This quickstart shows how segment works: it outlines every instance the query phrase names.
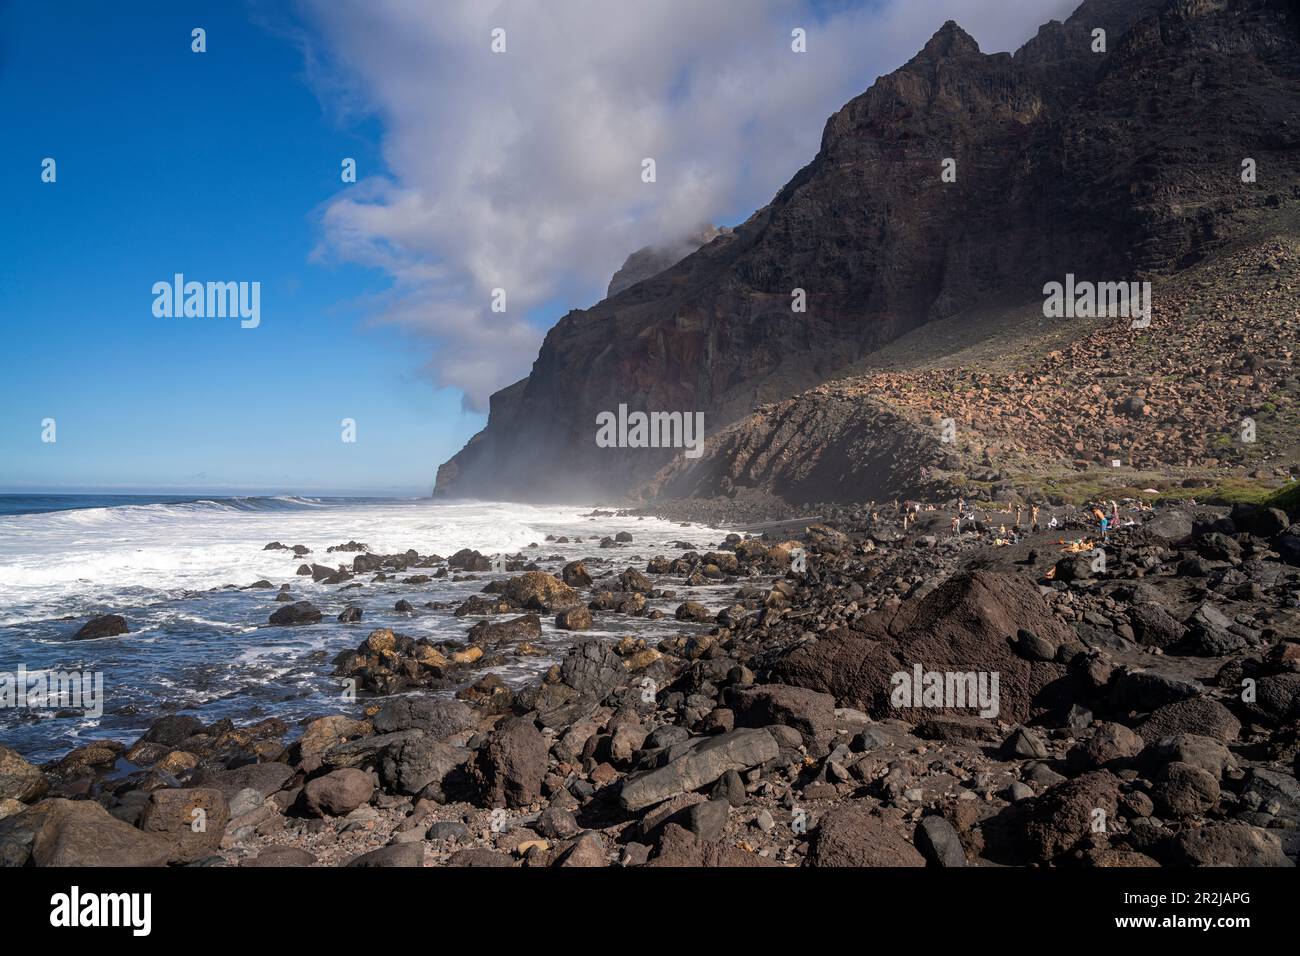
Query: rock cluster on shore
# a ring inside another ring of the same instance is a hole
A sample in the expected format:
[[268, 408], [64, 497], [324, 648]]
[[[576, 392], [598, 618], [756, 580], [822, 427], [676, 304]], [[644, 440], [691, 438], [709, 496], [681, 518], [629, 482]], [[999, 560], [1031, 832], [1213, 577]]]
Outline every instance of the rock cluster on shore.
[[[321, 717], [294, 728], [272, 718], [243, 727], [182, 714], [163, 716], [134, 744], [96, 741], [40, 768], [0, 747], [0, 863], [7, 865], [700, 866], [1293, 865], [1300, 847], [1300, 788], [1296, 775], [1300, 690], [1300, 568], [1288, 542], [1300, 532], [1286, 515], [1261, 509], [1159, 509], [1093, 543], [1083, 515], [1063, 512], [1059, 530], [1016, 528], [1013, 516], [985, 510], [966, 533], [945, 533], [946, 509], [906, 509], [870, 506], [760, 538], [731, 535], [713, 551], [688, 551], [594, 577], [582, 562], [569, 562], [558, 576], [520, 566], [450, 613], [474, 618], [461, 644], [414, 639], [381, 627], [334, 661], [335, 675], [357, 680], [356, 713]], [[681, 633], [656, 642], [580, 638], [539, 682], [511, 689], [490, 668], [537, 637], [542, 617], [584, 614], [610, 629], [621, 616], [659, 610], [677, 603]], [[994, 714], [943, 696], [898, 701], [899, 677], [915, 671], [997, 675]], [[445, 569], [443, 559], [360, 553], [351, 572], [384, 575], [400, 564]], [[735, 586], [729, 603], [717, 609], [675, 597], [692, 580]], [[1079, 559], [1082, 543], [1104, 547], [1104, 569]]]

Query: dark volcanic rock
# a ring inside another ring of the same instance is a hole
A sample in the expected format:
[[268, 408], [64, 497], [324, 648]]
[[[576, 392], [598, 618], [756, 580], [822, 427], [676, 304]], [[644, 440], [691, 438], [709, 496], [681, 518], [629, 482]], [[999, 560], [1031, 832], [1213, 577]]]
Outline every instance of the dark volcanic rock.
[[322, 617], [321, 611], [309, 602], [299, 601], [277, 609], [270, 617], [270, 624], [278, 626], [294, 626], [318, 623]]
[[1204, 690], [1194, 682], [1177, 678], [1157, 671], [1141, 670], [1124, 671], [1115, 678], [1110, 695], [1110, 705], [1119, 712], [1134, 711], [1153, 711], [1166, 705], [1195, 698]]
[[422, 735], [415, 735], [396, 742], [384, 750], [380, 768], [381, 779], [388, 788], [402, 794], [420, 794], [429, 799], [444, 801], [448, 798], [447, 787], [449, 782], [469, 761], [471, 751]]
[[818, 867], [919, 867], [925, 865], [925, 858], [902, 834], [900, 826], [891, 824], [866, 806], [852, 803], [830, 811], [821, 818], [813, 834], [809, 863]]
[[1278, 836], [1266, 830], [1240, 822], [1218, 822], [1182, 832], [1173, 840], [1170, 853], [1172, 862], [1179, 865], [1196, 866], [1292, 867], [1296, 865], [1284, 855]]
[[806, 688], [775, 684], [765, 684], [733, 691], [728, 698], [730, 708], [734, 713], [737, 727], [763, 727], [774, 724], [792, 727], [800, 732], [810, 745], [819, 738], [826, 740], [833, 734], [835, 722], [835, 697]]
[[423, 844], [417, 842], [391, 845], [360, 854], [345, 865], [352, 867], [410, 868], [423, 866], [424, 851]]
[[1088, 835], [1095, 832], [1109, 832], [1118, 809], [1119, 780], [1108, 771], [1093, 771], [1053, 787], [1036, 800], [1025, 823], [1023, 835], [1027, 846], [1031, 848], [1038, 860], [1050, 860], [1071, 849]]
[[462, 731], [477, 727], [477, 720], [474, 710], [459, 700], [424, 697], [401, 696], [386, 702], [372, 720], [374, 729], [382, 734], [415, 729], [423, 731], [436, 740], [444, 739]]
[[84, 640], [115, 636], [130, 633], [125, 620], [121, 615], [109, 614], [93, 618], [85, 623], [73, 636], [73, 640]]
[[479, 751], [475, 770], [477, 778], [484, 791], [484, 800], [491, 807], [520, 807], [536, 802], [541, 797], [541, 784], [547, 767], [547, 746], [545, 740], [532, 721], [519, 718], [506, 718], [489, 736], [487, 744]]
[[195, 775], [191, 785], [216, 788], [221, 791], [229, 801], [240, 791], [251, 787], [265, 798], [280, 790], [294, 775], [293, 768], [283, 763], [267, 762], [247, 765], [239, 768], [210, 770], [200, 769]]
[[1212, 699], [1201, 697], [1167, 704], [1159, 708], [1137, 725], [1136, 730], [1148, 744], [1158, 743], [1162, 739], [1180, 734], [1198, 734], [1226, 742], [1236, 740], [1241, 728], [1240, 721], [1222, 704]]
[[[772, 666], [771, 680], [831, 693], [839, 705], [857, 707], [879, 718], [890, 716], [919, 721], [934, 716], [937, 710], [893, 707], [891, 703], [892, 677], [898, 671], [911, 675], [914, 664], [921, 663], [928, 669], [999, 674], [999, 720], [1021, 723], [1048, 704], [1043, 691], [1065, 674], [1064, 668], [1054, 663], [1027, 661], [1016, 652], [1011, 642], [1022, 628], [1060, 644], [1073, 637], [1051, 613], [1034, 586], [1021, 577], [979, 570], [954, 576], [926, 596], [906, 602], [895, 615], [876, 614], [857, 625], [857, 629], [826, 633], [814, 643], [799, 647]], [[970, 710], [950, 712], [970, 716]]]
[[1182, 641], [1187, 629], [1176, 620], [1158, 603], [1136, 604], [1129, 609], [1128, 617], [1138, 643], [1163, 648], [1170, 647]]
[[632, 811], [644, 809], [681, 793], [693, 791], [713, 783], [730, 770], [742, 771], [776, 758], [780, 751], [775, 739], [766, 730], [743, 728], [724, 734], [692, 741], [681, 754], [661, 767], [628, 779], [623, 786], [619, 801], [625, 809]]
[[932, 865], [944, 867], [957, 867], [966, 865], [966, 856], [957, 831], [948, 820], [940, 816], [932, 815], [922, 819], [915, 832], [915, 842], [918, 849]]
[[572, 649], [561, 664], [561, 681], [581, 694], [597, 701], [601, 700], [627, 679], [626, 667], [611, 645], [605, 642], [594, 640], [585, 640]]

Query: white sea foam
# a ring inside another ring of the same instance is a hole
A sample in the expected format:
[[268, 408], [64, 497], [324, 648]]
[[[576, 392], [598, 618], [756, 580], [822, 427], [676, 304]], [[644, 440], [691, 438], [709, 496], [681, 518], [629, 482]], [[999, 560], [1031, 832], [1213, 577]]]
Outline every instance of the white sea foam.
[[[296, 507], [270, 510], [248, 504], [252, 499], [124, 506], [0, 517], [0, 627], [67, 612], [71, 601], [97, 600], [109, 606], [134, 587], [143, 591], [131, 603], [165, 599], [181, 592], [248, 584], [259, 578], [282, 578], [303, 561], [333, 565], [352, 561], [353, 553], [326, 554], [327, 547], [350, 540], [365, 542], [377, 553], [415, 550], [446, 555], [467, 546], [487, 554], [518, 551], [532, 542], [543, 543], [546, 535], [588, 531], [581, 508], [471, 502], [435, 502], [429, 499], [332, 505], [313, 499], [285, 497], [276, 500]], [[686, 533], [667, 522], [628, 518], [600, 520], [602, 534], [623, 528], [663, 540]], [[312, 554], [300, 560], [286, 552], [260, 550], [273, 540], [310, 547]]]

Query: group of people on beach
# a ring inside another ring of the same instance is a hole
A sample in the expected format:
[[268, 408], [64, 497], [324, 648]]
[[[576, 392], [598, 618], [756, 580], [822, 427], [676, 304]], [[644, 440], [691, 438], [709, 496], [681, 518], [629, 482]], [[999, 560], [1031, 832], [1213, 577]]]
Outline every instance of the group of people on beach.
[[[1130, 526], [1136, 523], [1132, 518], [1122, 519], [1119, 502], [1113, 498], [1090, 503], [1077, 514], [1058, 517], [1056, 513], [1043, 514], [1043, 507], [1035, 501], [1027, 505], [1017, 504], [1014, 508], [1014, 522], [1009, 526], [1004, 517], [998, 525], [999, 539], [1011, 543], [1017, 542], [1023, 534], [1060, 529], [1073, 529], [1096, 533], [1103, 541], [1108, 540], [1110, 534], [1121, 526]], [[956, 512], [951, 518], [950, 529], [954, 536], [978, 528], [980, 516], [978, 505], [959, 496], [956, 501]], [[938, 506], [911, 500], [894, 499], [892, 508], [893, 514], [901, 518], [904, 533], [915, 524], [922, 512], [938, 510]], [[1150, 510], [1150, 506], [1139, 499], [1128, 504], [1132, 509], [1140, 511]], [[872, 502], [870, 506], [873, 524], [880, 519], [880, 511]], [[1000, 515], [1010, 515], [1013, 509], [1009, 508]]]

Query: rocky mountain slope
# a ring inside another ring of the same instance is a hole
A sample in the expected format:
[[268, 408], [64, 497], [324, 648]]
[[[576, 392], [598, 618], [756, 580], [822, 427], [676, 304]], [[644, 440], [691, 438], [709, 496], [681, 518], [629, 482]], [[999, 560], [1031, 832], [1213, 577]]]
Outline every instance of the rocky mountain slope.
[[[682, 453], [678, 449], [604, 449], [596, 445], [596, 414], [624, 405], [646, 411], [701, 411], [713, 435], [763, 404], [804, 393], [917, 328], [963, 315], [1041, 303], [1043, 285], [1071, 273], [1100, 282], [1169, 277], [1259, 232], [1269, 218], [1295, 207], [1300, 181], [1300, 16], [1287, 0], [1086, 0], [1065, 23], [1051, 23], [1015, 54], [985, 55], [957, 24], [946, 23], [917, 56], [830, 117], [817, 156], [750, 220], [663, 272], [562, 320], [549, 333], [530, 376], [493, 397], [488, 426], [438, 472], [440, 494], [553, 500], [619, 496], [643, 484]], [[865, 464], [863, 489], [897, 484]], [[910, 412], [885, 401], [880, 425]], [[940, 181], [944, 158], [956, 159], [956, 182]], [[1092, 52], [1094, 29], [1106, 30], [1107, 53]], [[1246, 157], [1257, 164], [1257, 182], [1241, 182]], [[806, 293], [807, 312], [792, 311], [794, 290]], [[654, 490], [694, 491], [680, 483], [657, 481]], [[863, 425], [876, 442], [881, 428]], [[856, 438], [840, 435], [850, 453]]]
[[1300, 382], [1294, 361], [1300, 338], [1300, 228], [1294, 228], [1157, 283], [1151, 327], [1133, 330], [1128, 319], [1104, 320], [1064, 331], [1040, 315], [966, 316], [977, 342], [934, 357], [934, 336], [956, 344], [943, 322], [906, 336], [856, 369], [787, 401], [766, 405], [713, 437], [703, 458], [676, 460], [640, 490], [647, 499], [730, 496], [760, 492], [794, 503], [966, 495], [1086, 498], [1107, 487], [1109, 498], [1152, 488], [1167, 494], [1234, 482], [1266, 487], [1292, 477], [1300, 457]]

